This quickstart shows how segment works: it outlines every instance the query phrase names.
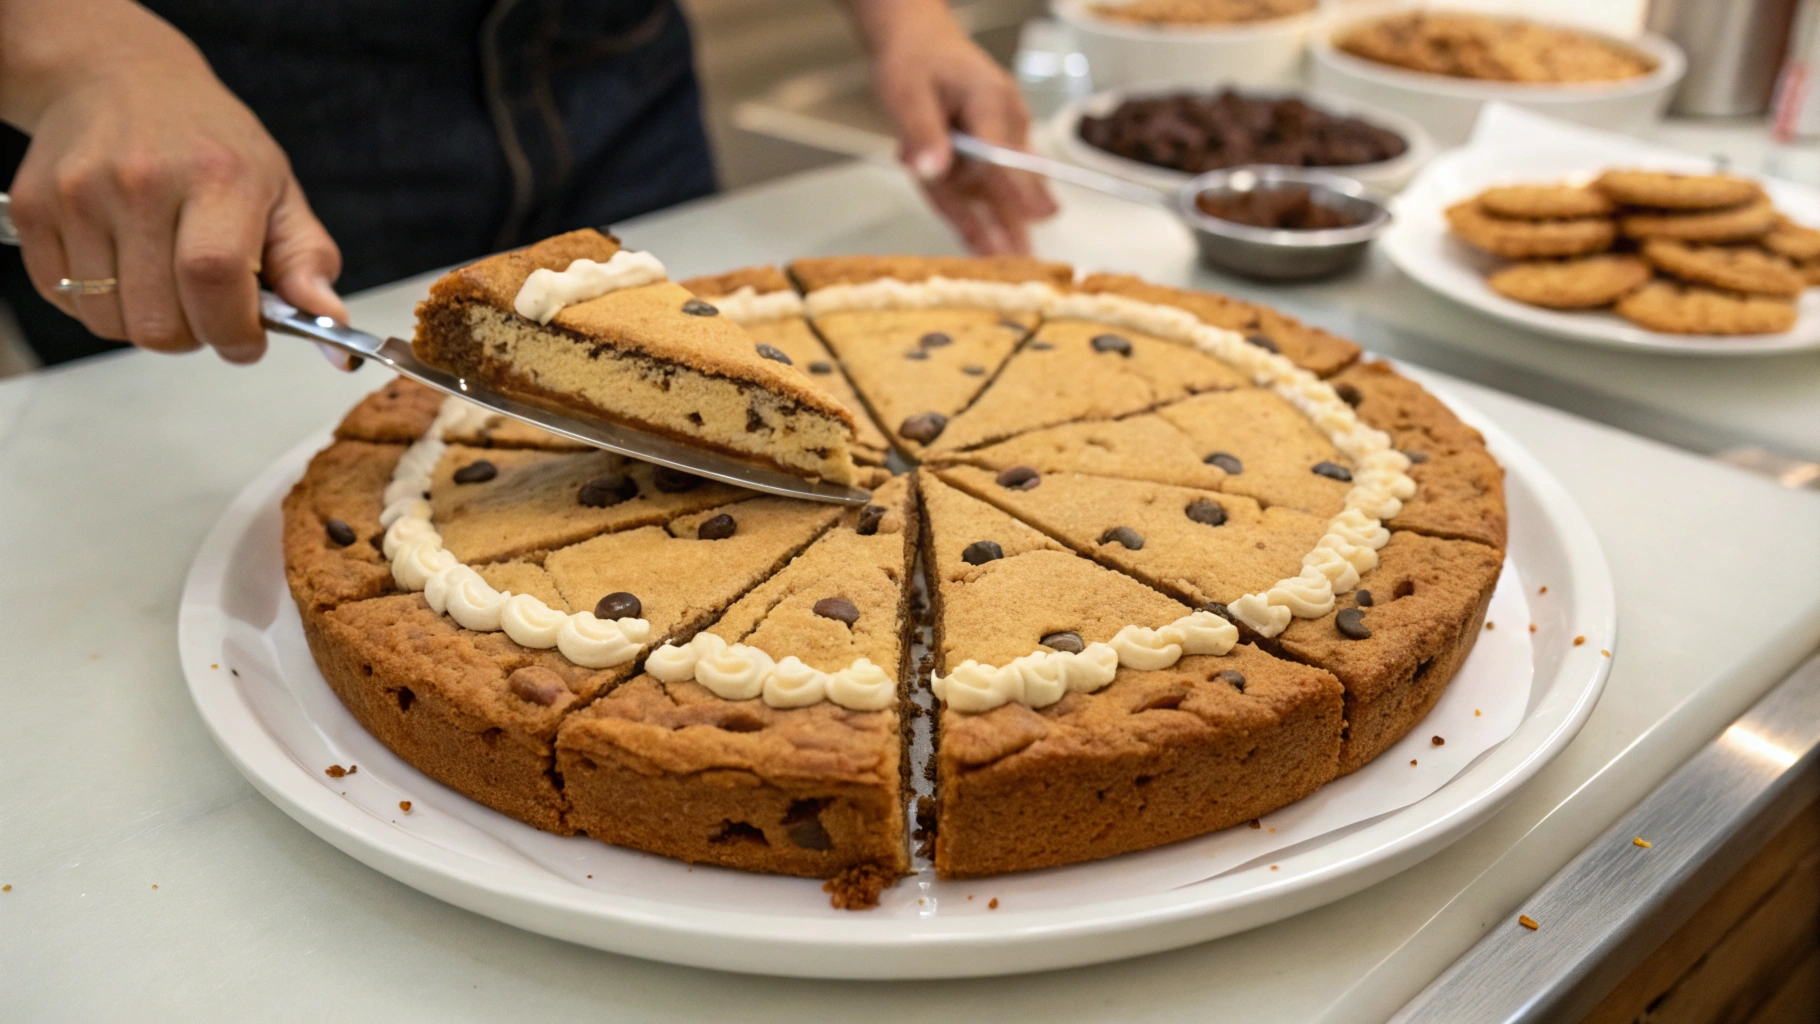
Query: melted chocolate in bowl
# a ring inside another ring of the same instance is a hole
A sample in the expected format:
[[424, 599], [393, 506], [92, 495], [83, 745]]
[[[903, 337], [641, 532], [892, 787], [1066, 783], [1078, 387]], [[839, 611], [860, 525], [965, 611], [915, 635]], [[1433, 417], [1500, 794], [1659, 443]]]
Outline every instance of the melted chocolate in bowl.
[[1239, 192], [1203, 192], [1195, 198], [1196, 207], [1207, 215], [1230, 222], [1268, 229], [1313, 230], [1350, 227], [1362, 222], [1359, 218], [1347, 212], [1315, 202], [1311, 190], [1303, 186], [1285, 185], [1277, 187], [1259, 187]]
[[1104, 117], [1082, 117], [1078, 129], [1080, 137], [1090, 145], [1125, 158], [1193, 174], [1249, 164], [1310, 167], [1336, 167], [1378, 163], [1401, 156], [1409, 147], [1400, 135], [1358, 118], [1332, 114], [1298, 99], [1251, 98], [1228, 89], [1214, 96], [1191, 93], [1129, 98]]

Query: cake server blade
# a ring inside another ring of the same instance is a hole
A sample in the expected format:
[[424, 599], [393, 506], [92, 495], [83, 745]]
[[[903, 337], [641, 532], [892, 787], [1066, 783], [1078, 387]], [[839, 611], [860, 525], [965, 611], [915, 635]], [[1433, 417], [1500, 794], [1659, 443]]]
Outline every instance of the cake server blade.
[[372, 359], [422, 384], [563, 437], [637, 459], [768, 494], [843, 505], [862, 505], [871, 498], [865, 490], [805, 479], [714, 452], [699, 449], [667, 437], [602, 420], [566, 415], [530, 405], [427, 365], [416, 358], [409, 343], [395, 338], [387, 339], [303, 313], [265, 289], [260, 290], [261, 320], [269, 330], [321, 342], [361, 359]]

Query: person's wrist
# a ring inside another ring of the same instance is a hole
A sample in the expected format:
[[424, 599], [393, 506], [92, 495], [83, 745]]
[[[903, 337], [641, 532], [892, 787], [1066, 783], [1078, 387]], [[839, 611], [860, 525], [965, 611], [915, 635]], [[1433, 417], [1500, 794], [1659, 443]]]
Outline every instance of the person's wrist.
[[43, 117], [61, 101], [95, 90], [143, 86], [167, 91], [194, 79], [211, 80], [213, 75], [204, 57], [186, 37], [161, 19], [128, 0], [94, 0], [69, 13], [60, 30], [24, 32], [0, 44], [0, 119], [32, 135]]

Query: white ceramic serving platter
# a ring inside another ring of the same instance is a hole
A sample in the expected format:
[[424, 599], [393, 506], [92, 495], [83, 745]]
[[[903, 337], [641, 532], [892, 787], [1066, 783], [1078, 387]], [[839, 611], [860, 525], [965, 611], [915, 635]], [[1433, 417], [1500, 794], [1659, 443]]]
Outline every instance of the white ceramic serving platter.
[[[1058, 157], [1086, 167], [1173, 192], [1193, 177], [1188, 173], [1125, 158], [1092, 146], [1079, 137], [1078, 126], [1084, 116], [1106, 116], [1128, 98], [1188, 92], [1208, 95], [1227, 86], [1187, 82], [1148, 82], [1104, 91], [1072, 101], [1049, 118], [1040, 134], [1046, 150]], [[1401, 135], [1407, 144], [1406, 152], [1395, 158], [1371, 164], [1325, 167], [1318, 169], [1356, 179], [1382, 195], [1391, 195], [1404, 186], [1434, 154], [1434, 146], [1426, 130], [1409, 117], [1340, 97], [1298, 89], [1245, 87], [1238, 90], [1249, 98], [1285, 99], [1298, 98], [1324, 111], [1341, 116], [1356, 117]]]
[[[251, 782], [286, 813], [348, 855], [431, 896], [522, 928], [610, 951], [689, 965], [766, 974], [859, 979], [964, 977], [1060, 968], [1160, 951], [1252, 928], [1344, 897], [1419, 862], [1465, 834], [1567, 745], [1591, 713], [1609, 672], [1616, 631], [1613, 583], [1591, 527], [1560, 485], [1508, 437], [1461, 409], [1485, 434], [1506, 471], [1511, 528], [1508, 563], [1526, 584], [1547, 583], [1545, 598], [1528, 589], [1528, 615], [1537, 625], [1529, 701], [1513, 734], [1418, 802], [1193, 884], [1129, 895], [1106, 883], [1105, 863], [1014, 876], [1025, 897], [985, 910], [994, 883], [980, 879], [977, 900], [919, 898], [937, 890], [910, 878], [889, 892], [884, 908], [862, 913], [831, 910], [817, 882], [696, 867], [579, 838], [549, 835], [497, 814], [439, 785], [399, 760], [359, 727], [321, 678], [308, 652], [282, 572], [280, 501], [328, 433], [307, 439], [244, 488], [205, 540], [186, 581], [180, 615], [180, 655], [194, 701], [217, 742]], [[323, 772], [329, 764], [359, 767], [338, 781]], [[1575, 647], [1575, 634], [1608, 639]]]
[[[1471, 144], [1436, 156], [1392, 203], [1394, 221], [1377, 242], [1395, 265], [1417, 282], [1450, 299], [1497, 318], [1541, 333], [1600, 346], [1687, 356], [1767, 355], [1820, 348], [1820, 290], [1806, 289], [1798, 301], [1798, 321], [1790, 331], [1777, 334], [1729, 336], [1668, 334], [1647, 330], [1608, 310], [1558, 311], [1520, 303], [1495, 293], [1486, 283], [1486, 275], [1509, 262], [1465, 244], [1449, 233], [1443, 211], [1450, 205], [1494, 185], [1555, 180], [1589, 180], [1603, 169], [1616, 166], [1657, 168], [1688, 173], [1711, 173], [1713, 162], [1625, 137], [1564, 124], [1507, 107], [1488, 110]], [[1760, 179], [1776, 206], [1796, 222], [1820, 227], [1820, 191], [1779, 179]]]

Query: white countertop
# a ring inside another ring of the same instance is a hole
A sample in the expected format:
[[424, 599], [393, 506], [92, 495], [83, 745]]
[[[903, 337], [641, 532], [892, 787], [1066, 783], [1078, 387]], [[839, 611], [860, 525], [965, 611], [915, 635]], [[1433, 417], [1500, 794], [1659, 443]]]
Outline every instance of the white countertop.
[[[1820, 641], [1820, 497], [1464, 383], [1450, 385], [1535, 453], [1581, 502], [1606, 547], [1620, 596], [1621, 644], [1605, 697], [1580, 737], [1482, 829], [1420, 866], [1351, 898], [1263, 929], [1164, 955], [1053, 974], [939, 984], [821, 983], [718, 974], [616, 957], [518, 931], [426, 898], [336, 852], [263, 800], [214, 747], [190, 705], [176, 655], [176, 598], [193, 551], [233, 493], [279, 453], [383, 381], [374, 371], [337, 376], [303, 343], [280, 338], [266, 364], [238, 370], [209, 359], [128, 354], [0, 384], [0, 722], [0, 884], [0, 1020], [458, 1020], [519, 1019], [923, 1020], [991, 1007], [995, 1018], [1058, 1020], [1254, 1020], [1382, 1020]], [[627, 224], [629, 244], [659, 250], [677, 276], [797, 255], [859, 251], [948, 251], [952, 243], [893, 172], [847, 166]], [[1069, 194], [1066, 214], [1039, 234], [1045, 254], [1175, 281], [1191, 277], [1176, 227]], [[407, 331], [418, 280], [353, 301], [356, 322], [373, 330]], [[1763, 429], [1745, 402], [1712, 415]], [[1373, 286], [1322, 285], [1350, 304]], [[1817, 415], [1812, 394], [1785, 422]]]

